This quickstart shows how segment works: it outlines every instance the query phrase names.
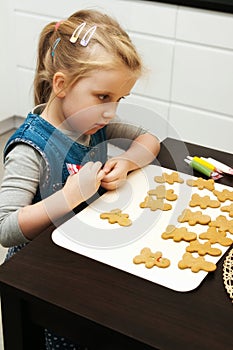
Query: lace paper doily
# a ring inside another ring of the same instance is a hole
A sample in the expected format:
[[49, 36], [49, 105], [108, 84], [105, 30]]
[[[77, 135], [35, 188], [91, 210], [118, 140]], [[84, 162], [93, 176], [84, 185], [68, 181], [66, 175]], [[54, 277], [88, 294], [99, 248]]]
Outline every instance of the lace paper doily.
[[225, 260], [223, 266], [223, 279], [225, 287], [233, 303], [233, 250], [232, 248]]

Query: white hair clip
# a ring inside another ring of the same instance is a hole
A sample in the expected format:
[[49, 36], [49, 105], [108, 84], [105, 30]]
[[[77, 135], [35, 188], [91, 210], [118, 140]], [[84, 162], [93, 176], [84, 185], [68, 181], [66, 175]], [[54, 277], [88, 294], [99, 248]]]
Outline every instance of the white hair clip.
[[70, 39], [71, 44], [72, 43], [76, 43], [77, 39], [78, 41], [79, 36], [86, 24], [86, 22], [84, 22], [76, 28], [73, 33]]
[[[81, 38], [80, 45], [81, 45], [85, 47], [87, 46], [89, 42], [96, 30], [96, 26], [92, 26], [85, 34], [82, 39]], [[89, 33], [89, 37], [88, 35]]]

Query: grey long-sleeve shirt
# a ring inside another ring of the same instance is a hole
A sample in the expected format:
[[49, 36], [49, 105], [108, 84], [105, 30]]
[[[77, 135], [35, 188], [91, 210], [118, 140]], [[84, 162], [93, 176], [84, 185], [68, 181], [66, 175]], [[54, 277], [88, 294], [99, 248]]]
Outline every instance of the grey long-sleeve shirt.
[[[41, 156], [34, 148], [26, 144], [19, 144], [10, 151], [6, 158], [4, 166], [4, 174], [1, 186], [0, 195], [0, 242], [2, 246], [9, 247], [28, 242], [28, 241], [21, 231], [18, 221], [18, 215], [19, 209], [31, 204], [38, 188], [40, 175], [43, 174], [43, 168], [45, 165]], [[142, 128], [121, 123], [117, 123], [117, 128], [115, 123], [110, 123], [106, 129], [108, 141], [115, 138], [133, 140], [140, 135], [145, 133], [146, 131]], [[67, 135], [77, 142], [88, 145], [89, 143], [90, 136], [83, 137], [76, 140], [75, 134], [66, 130], [61, 130]]]

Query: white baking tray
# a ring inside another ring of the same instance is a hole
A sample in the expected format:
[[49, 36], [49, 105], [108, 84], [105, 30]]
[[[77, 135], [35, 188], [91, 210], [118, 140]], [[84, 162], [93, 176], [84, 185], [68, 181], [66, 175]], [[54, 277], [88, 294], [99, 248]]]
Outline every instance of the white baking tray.
[[[172, 239], [165, 240], [161, 238], [161, 234], [166, 230], [167, 225], [172, 224], [178, 227], [187, 227], [189, 231], [194, 232], [198, 235], [208, 229], [208, 225], [200, 225], [190, 226], [186, 223], [178, 223], [177, 218], [186, 207], [194, 211], [201, 211], [205, 214], [210, 215], [213, 221], [219, 215], [224, 215], [229, 219], [229, 214], [221, 212], [220, 208], [214, 209], [208, 208], [204, 210], [199, 207], [190, 208], [189, 203], [192, 194], [197, 193], [202, 196], [208, 195], [213, 199], [217, 199], [210, 190], [199, 190], [195, 187], [191, 187], [186, 184], [186, 180], [194, 177], [183, 173], [179, 173], [184, 182], [180, 184], [176, 183], [172, 185], [165, 183], [166, 189], [173, 189], [178, 196], [177, 200], [172, 202], [166, 201], [172, 205], [172, 210], [166, 211], [152, 211], [148, 208], [144, 209], [140, 208], [140, 204], [144, 199], [149, 189], [156, 188], [159, 184], [154, 181], [154, 176], [161, 176], [163, 172], [170, 174], [173, 170], [154, 165], [149, 165], [140, 170], [135, 171], [129, 175], [125, 183], [115, 191], [110, 191], [101, 196], [82, 211], [54, 230], [52, 234], [52, 239], [57, 245], [127, 272], [150, 281], [180, 292], [190, 291], [199, 286], [208, 273], [201, 271], [194, 273], [189, 269], [182, 270], [178, 268], [178, 263], [190, 243], [184, 242], [175, 243]], [[153, 252], [161, 251], [164, 257], [169, 259], [171, 263], [168, 268], [162, 268], [154, 267], [148, 270], [143, 264], [135, 265], [132, 260], [145, 247], [149, 247]], [[109, 224], [107, 220], [100, 219], [100, 213], [112, 210], [118, 208], [129, 215], [133, 225], [123, 228], [117, 224]], [[206, 260], [216, 263], [222, 256], [214, 257], [206, 255]], [[215, 189], [220, 191], [225, 188], [233, 189], [215, 182]], [[217, 244], [212, 245], [221, 249], [223, 255], [230, 247], [224, 247]], [[232, 238], [231, 234], [227, 232], [227, 236]], [[228, 201], [222, 204], [228, 205]], [[194, 252], [192, 256], [198, 256]]]

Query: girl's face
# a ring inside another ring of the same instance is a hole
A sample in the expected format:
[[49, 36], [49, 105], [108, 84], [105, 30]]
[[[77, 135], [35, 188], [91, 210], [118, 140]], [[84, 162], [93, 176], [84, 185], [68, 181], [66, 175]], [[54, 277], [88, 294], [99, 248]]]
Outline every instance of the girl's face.
[[118, 102], [123, 98], [128, 95], [136, 82], [136, 78], [132, 77], [132, 73], [125, 66], [121, 66], [119, 69], [109, 70], [100, 70], [96, 71], [89, 77], [84, 78], [80, 80], [73, 86], [66, 91], [65, 95], [61, 100], [61, 104], [63, 116], [62, 118], [65, 122], [66, 126], [83, 134], [87, 135], [93, 134], [108, 124], [115, 115]]

